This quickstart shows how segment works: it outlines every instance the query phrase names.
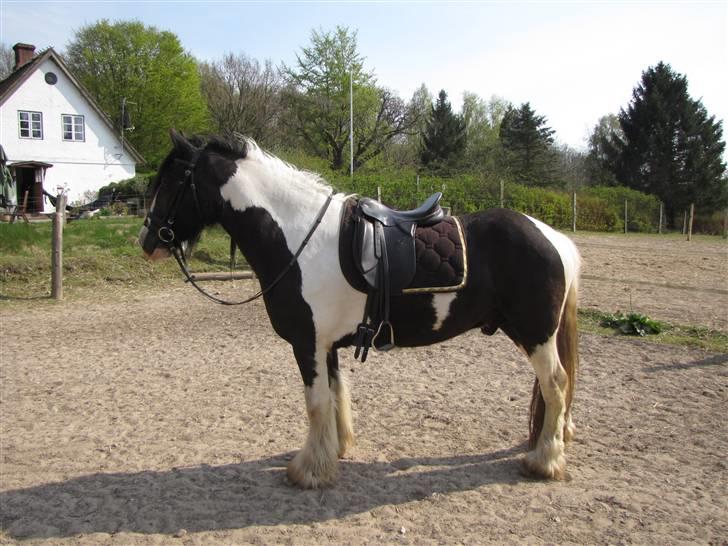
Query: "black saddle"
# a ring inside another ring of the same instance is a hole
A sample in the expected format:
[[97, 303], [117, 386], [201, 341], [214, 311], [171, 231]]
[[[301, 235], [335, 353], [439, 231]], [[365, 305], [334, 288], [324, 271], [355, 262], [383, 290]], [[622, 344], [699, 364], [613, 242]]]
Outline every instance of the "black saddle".
[[394, 210], [370, 198], [360, 198], [354, 213], [355, 229], [353, 241], [353, 257], [357, 268], [367, 283], [368, 296], [363, 319], [357, 329], [355, 359], [361, 354], [362, 363], [366, 360], [369, 348], [376, 341], [380, 350], [387, 350], [395, 346], [394, 334], [389, 318], [389, 308], [390, 296], [400, 294], [411, 282], [416, 272], [415, 232], [416, 226], [427, 226], [442, 221], [445, 215], [439, 203], [443, 193], [438, 192], [429, 197], [419, 208], [407, 211]]

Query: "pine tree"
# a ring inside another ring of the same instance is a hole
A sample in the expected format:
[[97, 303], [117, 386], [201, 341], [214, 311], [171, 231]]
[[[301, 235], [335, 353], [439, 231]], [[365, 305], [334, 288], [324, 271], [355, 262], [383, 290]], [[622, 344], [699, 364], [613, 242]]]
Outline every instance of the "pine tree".
[[431, 108], [430, 117], [422, 135], [422, 143], [420, 153], [420, 159], [423, 166], [432, 170], [456, 167], [466, 147], [466, 125], [463, 117], [454, 113], [445, 91], [441, 90], [435, 103]]
[[553, 183], [556, 158], [552, 151], [553, 138], [554, 130], [547, 126], [545, 116], [536, 115], [535, 111], [530, 107], [530, 103], [526, 102], [517, 108], [510, 106], [506, 112], [500, 125], [500, 137], [503, 153], [504, 166], [514, 180], [526, 184], [545, 185]]
[[623, 138], [617, 141], [618, 155], [614, 170], [619, 182], [640, 191], [657, 195], [665, 203], [668, 219], [673, 221], [676, 214], [693, 203], [708, 211], [718, 210], [728, 204], [728, 190], [726, 182], [726, 165], [722, 158], [725, 146], [722, 136], [722, 122], [709, 115], [700, 100], [693, 100], [688, 93], [688, 82], [686, 77], [673, 71], [669, 65], [661, 62], [642, 73], [641, 83], [634, 88], [629, 106], [619, 112], [619, 120]]

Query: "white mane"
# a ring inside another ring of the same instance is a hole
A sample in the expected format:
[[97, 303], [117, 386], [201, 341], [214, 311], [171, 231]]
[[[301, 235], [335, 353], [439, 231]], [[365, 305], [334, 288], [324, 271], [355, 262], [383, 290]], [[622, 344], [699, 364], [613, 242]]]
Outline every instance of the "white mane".
[[243, 161], [253, 161], [258, 163], [261, 167], [282, 180], [287, 184], [294, 184], [298, 186], [302, 189], [314, 189], [320, 192], [331, 193], [332, 189], [330, 185], [317, 173], [301, 169], [283, 160], [269, 152], [264, 150], [251, 137], [238, 137], [246, 143], [246, 157]]

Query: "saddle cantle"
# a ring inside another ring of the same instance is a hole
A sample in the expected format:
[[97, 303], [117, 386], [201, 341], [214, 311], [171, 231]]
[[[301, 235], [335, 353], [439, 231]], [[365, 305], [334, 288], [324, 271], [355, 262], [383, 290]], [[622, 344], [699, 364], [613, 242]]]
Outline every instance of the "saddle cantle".
[[[364, 317], [357, 330], [355, 358], [365, 359], [372, 343], [381, 351], [394, 347], [394, 334], [389, 318], [390, 297], [406, 293], [456, 290], [464, 284], [466, 268], [463, 233], [459, 223], [454, 217], [446, 217], [439, 203], [442, 196], [439, 192], [429, 197], [420, 207], [407, 211], [394, 210], [370, 198], [361, 198], [352, 207], [352, 212], [342, 219], [340, 250], [343, 269], [347, 257], [352, 261], [363, 282], [349, 278], [352, 286], [368, 294]], [[456, 268], [450, 267], [450, 262], [455, 262]], [[444, 281], [443, 271], [447, 274]]]

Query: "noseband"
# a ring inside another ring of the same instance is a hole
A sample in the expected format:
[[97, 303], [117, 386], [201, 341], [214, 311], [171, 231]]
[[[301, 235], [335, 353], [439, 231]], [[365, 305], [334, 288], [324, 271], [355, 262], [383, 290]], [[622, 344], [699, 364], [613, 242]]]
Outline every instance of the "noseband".
[[198, 216], [202, 217], [202, 214], [194, 181], [194, 172], [200, 153], [198, 149], [190, 161], [176, 159], [174, 160], [185, 165], [184, 179], [178, 183], [178, 188], [167, 216], [163, 218], [154, 214], [148, 214], [144, 221], [144, 225], [151, 231], [156, 227], [157, 239], [172, 253], [187, 281], [202, 294], [211, 300], [219, 304], [232, 306], [245, 304], [254, 301], [267, 293], [277, 285], [291, 269], [321, 222], [332, 199], [333, 191], [327, 197], [312, 225], [293, 257], [271, 284], [245, 300], [233, 302], [218, 298], [210, 294], [197, 284], [192, 274], [190, 273], [181, 243], [176, 237], [173, 229], [179, 205], [189, 187], [192, 194]]

